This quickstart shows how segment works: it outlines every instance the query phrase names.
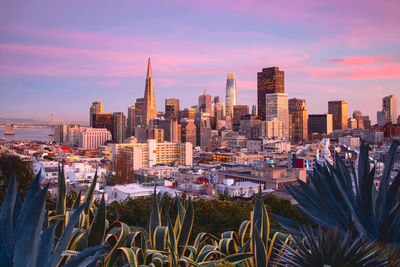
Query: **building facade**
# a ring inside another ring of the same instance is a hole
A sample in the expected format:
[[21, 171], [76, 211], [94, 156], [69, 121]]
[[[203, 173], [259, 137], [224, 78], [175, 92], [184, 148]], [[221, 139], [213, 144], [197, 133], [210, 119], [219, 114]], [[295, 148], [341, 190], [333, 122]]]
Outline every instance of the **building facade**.
[[113, 113], [114, 117], [114, 129], [113, 140], [119, 143], [123, 143], [126, 138], [126, 118], [123, 112], [115, 112]]
[[127, 126], [127, 137], [134, 136], [135, 122], [135, 105], [133, 105], [128, 108]]
[[233, 124], [236, 126], [240, 126], [240, 123], [241, 117], [246, 115], [249, 114], [249, 106], [247, 105], [235, 105], [233, 108]]
[[333, 122], [333, 130], [346, 130], [348, 125], [348, 105], [347, 101], [340, 100], [338, 101], [329, 101], [328, 104], [328, 114], [332, 114]]
[[79, 142], [79, 147], [84, 149], [87, 150], [94, 150], [99, 148], [99, 147], [104, 145], [106, 141], [112, 140], [112, 136], [110, 132], [107, 129], [103, 128], [104, 129], [98, 128], [86, 128], [80, 133]]
[[298, 142], [303, 140], [307, 140], [308, 136], [308, 115], [306, 107], [306, 101], [305, 99], [301, 99], [293, 98], [294, 99], [289, 99], [289, 113], [291, 116], [291, 130], [292, 128], [291, 135], [291, 140], [295, 142]]
[[385, 97], [382, 99], [382, 111], [386, 112], [385, 113], [385, 123], [391, 123], [395, 124], [397, 120], [397, 100], [395, 96], [394, 95], [390, 95]]
[[126, 144], [113, 144], [113, 168], [116, 173], [117, 184], [124, 184], [134, 182], [134, 171], [143, 168], [153, 167], [159, 165], [163, 165], [176, 164], [192, 166], [193, 157], [192, 144], [187, 142], [185, 143], [172, 143], [168, 142], [158, 143], [152, 139], [148, 139], [146, 143]]
[[233, 117], [233, 108], [236, 104], [237, 106], [237, 89], [236, 82], [235, 73], [231, 72], [233, 73], [228, 73], [226, 87], [226, 103], [225, 101], [226, 107], [226, 115], [229, 116]]
[[101, 104], [101, 102], [97, 102], [99, 101], [95, 102], [92, 102], [92, 106], [90, 108], [90, 127], [93, 127], [93, 116], [94, 114], [103, 113], [103, 108]]
[[179, 99], [166, 99], [165, 102], [165, 118], [168, 119], [175, 119], [179, 120]]
[[309, 136], [310, 136], [315, 133], [320, 134], [330, 134], [333, 130], [333, 118], [332, 114], [312, 114], [308, 116], [308, 132]]
[[266, 97], [266, 108], [265, 119], [268, 120], [272, 120], [276, 118], [278, 120], [283, 122], [283, 137], [288, 138], [289, 138], [289, 118], [288, 99], [288, 95], [283, 93], [274, 93], [272, 94], [267, 94]]
[[269, 94], [280, 93], [284, 93], [284, 71], [280, 71], [278, 67], [271, 67], [269, 68], [263, 68], [262, 71], [257, 73], [257, 99], [258, 115], [262, 120], [266, 120], [266, 95]]
[[94, 114], [93, 117], [93, 124], [92, 128], [106, 128], [113, 136], [114, 134], [114, 115], [111, 113], [101, 113], [97, 114]]
[[147, 126], [150, 120], [150, 119], [158, 117], [157, 116], [156, 104], [155, 100], [154, 89], [152, 73], [151, 62], [149, 57], [148, 62], [147, 76], [146, 79], [145, 90], [143, 107], [142, 124], [142, 125]]
[[199, 112], [212, 114], [212, 96], [207, 94], [206, 93], [205, 89], [203, 95], [200, 95], [198, 99], [198, 108]]

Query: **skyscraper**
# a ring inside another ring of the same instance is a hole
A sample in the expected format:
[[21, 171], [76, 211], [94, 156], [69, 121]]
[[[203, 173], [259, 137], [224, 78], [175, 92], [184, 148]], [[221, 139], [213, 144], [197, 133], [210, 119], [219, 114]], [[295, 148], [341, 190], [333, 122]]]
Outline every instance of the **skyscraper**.
[[139, 126], [143, 126], [144, 125], [143, 121], [144, 105], [144, 98], [137, 98], [135, 104], [135, 112], [134, 123], [135, 127]]
[[94, 114], [93, 117], [93, 127], [91, 128], [106, 128], [112, 135], [114, 140], [114, 115], [111, 113], [100, 113], [98, 114]]
[[220, 120], [224, 120], [225, 118], [225, 103], [221, 102], [217, 102], [219, 103], [215, 103], [214, 114], [214, 115], [216, 119], [216, 121]]
[[395, 96], [394, 95], [390, 95], [385, 97], [382, 99], [382, 110], [385, 111], [385, 123], [389, 123], [390, 122], [394, 124], [396, 123], [397, 117], [397, 100]]
[[283, 122], [283, 136], [287, 138], [289, 138], [289, 118], [288, 99], [288, 95], [283, 93], [273, 93], [271, 94], [267, 94], [266, 97], [266, 107], [265, 120], [272, 120], [275, 118]]
[[101, 104], [101, 102], [97, 102], [99, 101], [95, 102], [92, 102], [92, 106], [90, 108], [90, 127], [93, 127], [93, 116], [94, 114], [103, 113], [103, 108]]
[[190, 119], [190, 120], [194, 120], [196, 116], [196, 110], [192, 108], [185, 108], [182, 113], [184, 119], [185, 118]]
[[328, 104], [328, 113], [333, 115], [333, 130], [346, 130], [348, 125], [348, 105], [347, 101], [340, 100], [338, 101], [329, 101]]
[[194, 148], [196, 145], [196, 125], [194, 124], [194, 120], [188, 119], [183, 119], [181, 123], [182, 127], [181, 128], [181, 142], [190, 142], [193, 146]]
[[113, 140], [119, 143], [123, 143], [126, 138], [126, 118], [123, 112], [115, 112], [113, 113], [114, 117], [114, 131]]
[[166, 99], [165, 102], [165, 118], [168, 119], [179, 119], [179, 99]]
[[386, 121], [387, 115], [386, 116], [386, 111], [384, 110], [382, 111], [377, 111], [377, 124], [380, 126], [384, 126]]
[[236, 82], [235, 73], [231, 72], [232, 73], [228, 73], [226, 87], [226, 115], [232, 117], [233, 115], [233, 106], [237, 105], [237, 89]]
[[292, 134], [291, 138], [293, 142], [298, 142], [302, 140], [306, 140], [308, 135], [308, 116], [306, 106], [306, 100], [304, 99], [300, 99], [294, 98], [289, 100], [289, 113], [292, 117], [291, 125], [292, 130]]
[[133, 105], [128, 108], [127, 129], [127, 137], [129, 137], [134, 136], [135, 122], [135, 105]]
[[247, 105], [235, 105], [233, 108], [233, 122], [234, 126], [238, 129], [240, 127], [240, 123], [241, 117], [246, 115], [249, 114], [249, 106]]
[[144, 99], [143, 114], [142, 118], [143, 116], [142, 124], [146, 127], [148, 124], [150, 119], [157, 117], [157, 113], [155, 100], [154, 89], [152, 73], [151, 62], [149, 57], [148, 61], [148, 65], [146, 81]]
[[308, 116], [308, 132], [310, 136], [314, 133], [323, 134], [329, 134], [332, 132], [333, 124], [333, 118], [332, 114], [312, 114]]
[[280, 71], [278, 67], [271, 67], [269, 68], [263, 68], [262, 71], [257, 73], [257, 99], [258, 115], [262, 120], [266, 120], [266, 95], [269, 94], [280, 93], [284, 93], [284, 71]]
[[212, 96], [207, 94], [205, 89], [203, 95], [200, 95], [198, 99], [198, 104], [199, 112], [206, 113], [210, 113], [208, 114], [212, 115]]

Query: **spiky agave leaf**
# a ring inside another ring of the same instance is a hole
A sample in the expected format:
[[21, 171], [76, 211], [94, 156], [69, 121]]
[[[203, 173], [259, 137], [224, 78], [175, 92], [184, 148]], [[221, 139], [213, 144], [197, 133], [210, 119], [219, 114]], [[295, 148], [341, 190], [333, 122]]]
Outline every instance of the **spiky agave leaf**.
[[[316, 165], [314, 172], [310, 177], [310, 185], [299, 180], [299, 187], [290, 186], [286, 188], [299, 204], [298, 207], [303, 216], [310, 222], [325, 228], [339, 228], [346, 232], [355, 229], [358, 234], [366, 233], [366, 237], [385, 243], [400, 243], [400, 237], [400, 203], [396, 196], [400, 186], [400, 173], [392, 180], [390, 176], [397, 158], [398, 143], [393, 141], [386, 164], [378, 191], [374, 185], [375, 167], [370, 170], [369, 149], [363, 142], [361, 145], [358, 160], [358, 167], [357, 174], [353, 166], [353, 176], [351, 176], [345, 163], [336, 155], [334, 167], [328, 163], [324, 166]], [[280, 222], [286, 223], [278, 218]]]
[[[322, 229], [320, 226], [317, 230], [313, 230], [302, 228], [298, 235], [293, 236], [291, 244], [284, 246], [284, 252], [275, 261], [276, 266], [280, 266], [307, 267], [311, 266], [320, 267], [328, 266], [335, 267], [367, 267], [371, 266], [378, 267], [388, 266], [388, 259], [382, 258], [381, 251], [376, 248], [376, 244], [372, 241], [367, 241], [363, 235], [359, 235], [356, 239], [352, 239], [350, 233], [344, 233], [337, 229]], [[280, 252], [280, 248], [275, 248], [275, 253]]]
[[17, 192], [15, 174], [12, 174], [8, 187], [7, 191], [0, 213], [0, 265], [4, 266], [8, 266], [11, 262], [13, 241], [13, 228], [16, 225], [13, 223], [14, 211], [15, 201], [16, 203]]

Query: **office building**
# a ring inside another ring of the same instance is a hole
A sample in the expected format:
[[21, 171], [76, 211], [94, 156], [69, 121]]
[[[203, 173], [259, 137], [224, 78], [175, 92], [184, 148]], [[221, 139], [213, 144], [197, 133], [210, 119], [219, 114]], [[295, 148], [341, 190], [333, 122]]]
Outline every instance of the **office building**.
[[252, 111], [251, 113], [253, 116], [257, 116], [257, 110], [256, 105], [252, 105]]
[[135, 106], [133, 105], [128, 108], [127, 129], [127, 137], [129, 137], [134, 136], [135, 122]]
[[333, 130], [345, 130], [347, 129], [348, 121], [347, 123], [348, 117], [348, 104], [346, 101], [340, 100], [338, 101], [329, 101], [328, 104], [328, 114], [332, 114], [333, 122]]
[[274, 93], [270, 94], [266, 94], [266, 107], [265, 120], [272, 120], [275, 118], [278, 120], [283, 122], [283, 137], [288, 138], [289, 138], [289, 118], [288, 99], [288, 95], [283, 93]]
[[333, 115], [331, 114], [312, 114], [308, 116], [308, 132], [309, 136], [316, 133], [319, 134], [330, 134], [333, 130]]
[[205, 89], [203, 95], [199, 96], [198, 99], [198, 111], [204, 113], [209, 113], [211, 116], [212, 112], [212, 96], [207, 94]]
[[200, 117], [200, 119], [196, 121], [196, 130], [197, 146], [199, 146], [203, 149], [208, 149], [210, 145], [211, 136], [212, 128], [211, 130], [210, 120], [208, 119], [201, 119]]
[[126, 118], [123, 112], [115, 112], [113, 113], [114, 117], [114, 131], [113, 140], [119, 143], [123, 143], [126, 138]]
[[299, 142], [303, 140], [307, 140], [308, 134], [308, 115], [306, 107], [306, 103], [305, 99], [300, 99], [294, 98], [289, 100], [289, 113], [291, 116], [291, 140], [295, 142]]
[[237, 127], [238, 128], [237, 126], [240, 126], [240, 123], [241, 117], [246, 115], [249, 114], [249, 106], [247, 105], [235, 105], [233, 108], [233, 125]]
[[86, 150], [94, 150], [99, 148], [99, 147], [104, 145], [106, 141], [112, 140], [112, 136], [110, 132], [107, 129], [103, 128], [104, 129], [98, 128], [87, 128], [80, 132], [79, 143], [79, 147]]
[[179, 99], [166, 99], [165, 102], [165, 118], [168, 119], [178, 119], [179, 122]]
[[154, 89], [152, 73], [151, 62], [149, 57], [148, 61], [147, 78], [146, 76], [145, 92], [144, 96], [143, 111], [142, 120], [141, 124], [147, 127], [148, 123], [149, 123], [150, 119], [155, 118], [157, 117], [157, 113], [155, 100]]
[[261, 121], [261, 134], [260, 138], [271, 139], [277, 139], [282, 138], [284, 137], [283, 132], [283, 122], [277, 119], [278, 118], [274, 118], [271, 120]]
[[280, 71], [278, 67], [271, 67], [269, 68], [263, 68], [262, 71], [257, 73], [257, 99], [258, 115], [262, 120], [266, 120], [266, 94], [284, 93], [284, 71]]
[[60, 124], [55, 127], [54, 141], [59, 144], [66, 144], [67, 142], [68, 129], [68, 125], [66, 124]]
[[244, 116], [243, 115], [240, 121], [240, 125], [239, 134], [244, 136], [249, 139], [259, 139], [261, 135], [261, 120], [252, 115], [248, 114]]
[[357, 120], [353, 118], [348, 118], [348, 129], [357, 129], [358, 127]]
[[362, 116], [362, 122], [364, 129], [370, 129], [371, 127], [371, 122], [369, 118], [369, 116]]
[[164, 130], [162, 129], [153, 128], [149, 128], [148, 130], [147, 128], [147, 138], [150, 139], [154, 139], [158, 143], [164, 142]]
[[181, 142], [186, 143], [184, 142], [189, 142], [194, 146], [192, 147], [196, 147], [196, 126], [194, 122], [194, 120], [186, 119], [182, 119], [181, 122]]
[[390, 95], [385, 97], [382, 99], [382, 111], [385, 111], [385, 123], [390, 123], [388, 122], [395, 124], [397, 120], [397, 100], [395, 96], [394, 95]]
[[217, 102], [216, 104], [215, 102], [214, 112], [214, 116], [216, 120], [217, 121], [226, 119], [225, 118], [226, 113], [225, 110], [225, 103], [221, 102]]
[[226, 87], [226, 100], [225, 104], [226, 108], [226, 115], [232, 117], [233, 115], [233, 108], [236, 104], [237, 106], [237, 89], [236, 82], [235, 73], [231, 72], [233, 73], [228, 73]]
[[144, 98], [137, 98], [134, 107], [135, 105], [135, 111], [134, 122], [135, 128], [138, 126], [148, 126], [143, 123], [144, 101]]
[[99, 101], [95, 102], [92, 102], [92, 106], [90, 108], [90, 127], [93, 127], [93, 116], [94, 114], [103, 113], [103, 108], [101, 104], [101, 102], [97, 102]]
[[69, 145], [73, 145], [74, 146], [79, 144], [79, 139], [80, 133], [82, 129], [81, 129], [80, 125], [76, 124], [71, 124], [73, 125], [69, 125], [67, 129], [67, 142], [65, 142]]
[[353, 113], [352, 117], [355, 119], [363, 118], [362, 117], [362, 112], [358, 110], [355, 110]]
[[196, 110], [193, 108], [185, 108], [182, 113], [182, 118], [186, 118], [190, 120], [195, 120], [196, 116]]
[[385, 125], [387, 117], [386, 112], [385, 110], [381, 111], [377, 111], [377, 124], [382, 127], [383, 126]]
[[134, 172], [141, 168], [153, 167], [157, 165], [161, 165], [178, 164], [192, 166], [193, 156], [193, 151], [192, 144], [187, 142], [185, 143], [172, 143], [168, 142], [158, 143], [152, 139], [148, 139], [146, 143], [138, 143], [116, 144], [113, 145], [113, 168], [116, 173], [116, 183], [119, 184], [134, 183]]
[[106, 128], [113, 136], [113, 140], [114, 138], [114, 115], [111, 113], [100, 113], [98, 114], [94, 114], [93, 117], [93, 127], [91, 128]]

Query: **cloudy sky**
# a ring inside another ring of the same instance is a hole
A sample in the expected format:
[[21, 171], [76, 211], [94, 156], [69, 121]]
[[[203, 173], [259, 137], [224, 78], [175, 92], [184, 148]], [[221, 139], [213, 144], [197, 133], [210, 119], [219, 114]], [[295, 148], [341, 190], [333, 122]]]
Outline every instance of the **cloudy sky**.
[[144, 94], [147, 58], [151, 57], [152, 63], [157, 109], [163, 111], [165, 98], [180, 98], [182, 108], [197, 104], [197, 97], [206, 89], [209, 94], [218, 95], [224, 100], [227, 72], [236, 72], [239, 104], [256, 104], [256, 76], [263, 67], [277, 66], [285, 71], [285, 89], [290, 97], [306, 98], [309, 113], [326, 113], [328, 100], [343, 99], [349, 101], [349, 113], [358, 108], [376, 122], [376, 111], [381, 108], [381, 98], [386, 95], [393, 94], [400, 98], [400, 1], [396, 0], [375, 1], [368, 0], [336, 1], [288, 0], [247, 0], [243, 1], [211, 0], [192, 1], [188, 0], [158, 1], [34, 1], [4, 0], [0, 5], [0, 117], [48, 119], [53, 112], [57, 120], [87, 122], [91, 101], [101, 101], [106, 112], [124, 111]]

